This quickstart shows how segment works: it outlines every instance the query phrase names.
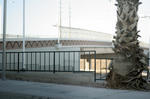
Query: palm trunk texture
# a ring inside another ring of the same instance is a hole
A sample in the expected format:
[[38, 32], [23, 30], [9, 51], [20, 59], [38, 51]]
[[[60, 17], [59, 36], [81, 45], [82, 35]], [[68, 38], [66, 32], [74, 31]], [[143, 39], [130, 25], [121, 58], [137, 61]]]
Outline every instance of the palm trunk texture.
[[116, 36], [114, 36], [113, 45], [114, 43], [114, 49], [113, 49], [116, 55], [116, 57], [112, 62], [112, 64], [110, 68], [110, 72], [107, 76], [107, 83], [108, 87], [113, 88], [122, 88], [141, 89], [146, 89], [147, 85], [147, 83], [145, 79], [143, 79], [142, 73], [144, 70], [148, 71], [147, 62], [147, 58], [145, 54], [144, 55], [143, 50], [144, 49], [140, 48], [138, 39], [140, 36], [138, 35], [139, 31], [137, 29], [137, 24], [139, 19], [138, 14], [138, 8], [141, 3], [139, 0], [117, 0], [117, 4], [115, 4], [117, 7], [117, 17], [116, 32]]

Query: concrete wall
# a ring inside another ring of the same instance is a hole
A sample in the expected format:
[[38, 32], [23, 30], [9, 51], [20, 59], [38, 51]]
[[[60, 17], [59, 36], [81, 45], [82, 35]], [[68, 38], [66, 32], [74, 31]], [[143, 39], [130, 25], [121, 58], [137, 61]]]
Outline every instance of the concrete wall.
[[[51, 72], [18, 72], [20, 73], [16, 72], [6, 72], [6, 75], [7, 79], [23, 80], [28, 81], [43, 82], [52, 83], [65, 84], [80, 85], [89, 85], [95, 83], [94, 80], [94, 72], [56, 72], [55, 74]], [[0, 73], [1, 74], [1, 71]], [[1, 78], [1, 75], [0, 76]]]

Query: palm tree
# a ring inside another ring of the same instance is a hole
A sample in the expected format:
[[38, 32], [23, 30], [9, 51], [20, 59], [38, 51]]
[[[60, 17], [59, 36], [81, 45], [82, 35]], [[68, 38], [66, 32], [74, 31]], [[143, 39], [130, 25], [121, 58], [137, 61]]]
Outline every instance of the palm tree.
[[117, 17], [116, 32], [116, 36], [114, 36], [114, 40], [115, 39], [113, 42], [114, 46], [114, 49], [113, 49], [116, 55], [116, 58], [114, 59], [112, 64], [110, 68], [110, 72], [107, 76], [107, 83], [109, 87], [114, 88], [118, 88], [122, 87], [124, 88], [145, 89], [147, 84], [146, 80], [144, 80], [142, 76], [142, 72], [145, 70], [148, 70], [146, 59], [147, 59], [145, 53], [144, 55], [143, 50], [139, 45], [138, 37], [141, 37], [138, 35], [139, 31], [137, 30], [138, 16], [137, 12], [138, 10], [138, 6], [142, 3], [138, 1], [140, 0], [117, 0], [117, 5], [116, 3], [117, 9]]

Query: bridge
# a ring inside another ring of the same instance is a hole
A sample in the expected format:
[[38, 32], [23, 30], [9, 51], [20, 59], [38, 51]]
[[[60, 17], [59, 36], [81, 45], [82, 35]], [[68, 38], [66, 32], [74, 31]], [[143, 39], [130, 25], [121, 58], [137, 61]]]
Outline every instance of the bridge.
[[[113, 36], [110, 34], [98, 32], [87, 30], [75, 28], [72, 28], [72, 31], [70, 35], [69, 32], [69, 28], [65, 27], [64, 27], [60, 40], [60, 42], [61, 46], [57, 47], [57, 42], [58, 38], [50, 38], [30, 37], [26, 38], [25, 42], [26, 52], [22, 52], [22, 48], [23, 44], [22, 39], [24, 39], [20, 36], [16, 36], [18, 37], [13, 36], [13, 38], [8, 36], [6, 42], [6, 47], [7, 51], [6, 55], [7, 59], [7, 65], [6, 70], [9, 71], [50, 71], [54, 72], [56, 71], [60, 72], [64, 71], [62, 72], [87, 71], [91, 72], [95, 71], [95, 80], [97, 79], [101, 79], [105, 78], [105, 75], [109, 72], [108, 68], [111, 61], [114, 56], [114, 53], [112, 49], [113, 46], [111, 41]], [[146, 54], [148, 50], [148, 45], [144, 44], [141, 43], [141, 46], [145, 51]], [[0, 70], [2, 66], [2, 55], [0, 52]], [[0, 50], [2, 50], [2, 43], [3, 45], [2, 39], [0, 39]], [[23, 55], [25, 56], [24, 63], [23, 62]], [[80, 35], [77, 38], [76, 35]]]
[[[96, 50], [97, 54], [108, 54], [113, 53], [112, 49], [113, 45], [112, 44], [113, 35], [111, 34], [105, 33], [89, 30], [77, 28], [61, 27], [62, 32], [61, 34], [60, 41], [61, 47], [59, 48], [60, 52], [61, 50], [65, 51], [64, 50], [69, 48], [70, 50], [76, 48], [77, 48], [82, 51], [87, 50]], [[54, 50], [58, 49], [56, 45], [57, 45], [58, 38], [57, 37], [53, 38], [44, 37], [44, 38], [41, 36], [32, 36], [28, 35], [25, 39], [25, 45], [26, 51], [31, 51], [38, 50], [42, 51], [43, 50]], [[6, 46], [7, 51], [21, 51], [23, 45], [22, 39], [23, 41], [22, 35], [17, 36], [13, 35], [8, 35], [7, 33]], [[146, 54], [148, 51], [148, 44], [142, 43], [140, 43], [140, 45], [145, 51]], [[0, 39], [0, 52], [2, 49], [2, 39]], [[1, 36], [0, 38], [2, 38]]]

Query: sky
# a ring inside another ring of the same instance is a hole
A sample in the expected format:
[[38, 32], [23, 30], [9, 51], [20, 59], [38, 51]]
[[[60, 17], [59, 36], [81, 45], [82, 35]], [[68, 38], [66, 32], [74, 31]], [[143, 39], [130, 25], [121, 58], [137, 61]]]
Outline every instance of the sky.
[[[115, 34], [116, 18], [116, 11], [115, 0], [70, 0], [71, 2], [71, 26], [76, 28], [80, 28], [102, 32], [106, 33]], [[50, 37], [52, 38], [57, 37], [58, 29], [53, 25], [57, 25], [59, 21], [59, 0], [25, 0], [26, 4], [25, 21], [25, 30], [26, 36], [33, 36]], [[22, 35], [23, 27], [22, 15], [23, 11], [23, 0], [6, 0], [8, 1], [7, 10], [7, 34], [15, 34]], [[140, 35], [142, 36], [140, 40], [145, 42], [149, 42], [150, 32], [150, 19], [146, 18], [140, 18], [138, 25], [138, 30], [141, 30]], [[69, 12], [68, 8], [69, 0], [62, 0], [62, 26], [69, 26]], [[150, 15], [150, 0], [139, 0], [143, 3], [139, 6], [139, 16], [141, 17], [145, 15]], [[0, 0], [0, 30], [0, 34], [2, 34], [2, 16], [3, 0]]]

